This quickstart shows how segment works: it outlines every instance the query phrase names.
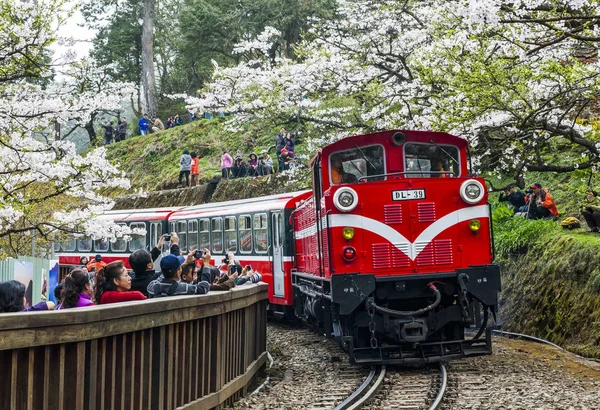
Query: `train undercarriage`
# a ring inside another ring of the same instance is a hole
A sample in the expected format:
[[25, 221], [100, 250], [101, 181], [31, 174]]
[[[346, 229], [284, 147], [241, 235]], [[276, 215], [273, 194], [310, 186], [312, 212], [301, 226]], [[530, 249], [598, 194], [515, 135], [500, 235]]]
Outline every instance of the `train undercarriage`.
[[[499, 266], [487, 265], [443, 273], [378, 277], [367, 274], [353, 274], [333, 275], [330, 280], [300, 273], [293, 274], [294, 306], [296, 316], [311, 326], [317, 327], [337, 340], [348, 353], [351, 362], [368, 365], [380, 364], [419, 365], [491, 353], [491, 328], [498, 323], [497, 310], [500, 287]], [[474, 335], [467, 337], [467, 330], [473, 330]]]

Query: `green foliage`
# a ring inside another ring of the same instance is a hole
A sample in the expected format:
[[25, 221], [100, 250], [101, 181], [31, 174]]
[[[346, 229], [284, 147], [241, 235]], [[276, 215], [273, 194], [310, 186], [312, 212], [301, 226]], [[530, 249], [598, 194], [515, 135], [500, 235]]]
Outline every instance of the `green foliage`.
[[557, 222], [552, 220], [530, 220], [517, 216], [513, 216], [513, 211], [504, 205], [497, 205], [493, 211], [493, 222], [495, 251], [498, 256], [503, 257], [511, 255], [524, 253], [541, 239], [549, 235], [555, 234], [561, 230]]

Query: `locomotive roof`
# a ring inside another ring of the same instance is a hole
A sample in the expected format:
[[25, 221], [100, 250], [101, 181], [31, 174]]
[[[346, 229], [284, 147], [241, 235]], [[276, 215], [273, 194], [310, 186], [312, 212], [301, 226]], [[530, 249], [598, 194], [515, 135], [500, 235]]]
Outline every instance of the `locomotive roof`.
[[223, 202], [202, 204], [183, 208], [178, 211], [173, 213], [169, 218], [171, 220], [185, 219], [202, 216], [213, 216], [230, 214], [251, 213], [285, 208], [291, 202], [302, 200], [309, 196], [313, 192], [309, 190], [295, 192], [238, 200]]
[[454, 145], [462, 149], [468, 145], [465, 139], [443, 132], [403, 130], [388, 130], [375, 133], [360, 135], [349, 136], [337, 141], [322, 148], [321, 154], [327, 156], [334, 152], [341, 150], [355, 148], [356, 145], [361, 146], [373, 144], [380, 144], [387, 145], [391, 144], [391, 139], [393, 135], [399, 132], [405, 134], [407, 142], [414, 142], [431, 143], [431, 140], [438, 144], [447, 144]]

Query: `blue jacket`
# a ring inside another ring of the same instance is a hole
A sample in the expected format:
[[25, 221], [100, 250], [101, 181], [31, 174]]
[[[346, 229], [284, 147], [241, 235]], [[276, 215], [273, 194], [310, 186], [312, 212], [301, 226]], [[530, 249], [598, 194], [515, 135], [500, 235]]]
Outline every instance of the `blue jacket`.
[[139, 120], [138, 124], [140, 129], [140, 130], [145, 131], [147, 130], [149, 124], [149, 120], [143, 117]]

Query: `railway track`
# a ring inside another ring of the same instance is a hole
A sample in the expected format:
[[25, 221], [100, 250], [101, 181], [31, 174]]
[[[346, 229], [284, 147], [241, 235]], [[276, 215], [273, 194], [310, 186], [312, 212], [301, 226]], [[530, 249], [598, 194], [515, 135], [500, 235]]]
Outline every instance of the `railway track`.
[[419, 410], [425, 409], [432, 410], [440, 409], [447, 384], [446, 366], [440, 364], [438, 373], [434, 369], [410, 370], [402, 370], [388, 369], [384, 366], [373, 367], [361, 385], [341, 403], [333, 410], [386, 409]]

